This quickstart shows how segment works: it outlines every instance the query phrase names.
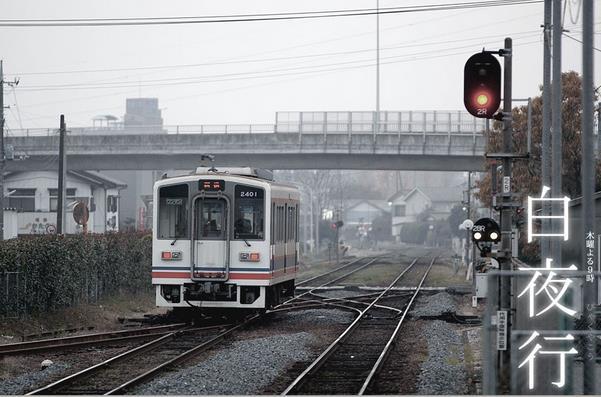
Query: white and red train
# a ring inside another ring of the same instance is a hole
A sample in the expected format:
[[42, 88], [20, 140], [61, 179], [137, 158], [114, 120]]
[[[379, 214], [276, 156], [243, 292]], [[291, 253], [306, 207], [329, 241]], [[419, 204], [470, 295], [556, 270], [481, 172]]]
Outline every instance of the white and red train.
[[191, 175], [162, 179], [154, 185], [152, 283], [156, 288], [156, 306], [179, 308], [190, 307], [224, 309], [266, 309], [279, 303], [284, 298], [293, 294], [299, 254], [298, 229], [300, 196], [297, 187], [274, 182], [271, 171], [249, 168], [228, 168], [220, 169], [200, 167]]

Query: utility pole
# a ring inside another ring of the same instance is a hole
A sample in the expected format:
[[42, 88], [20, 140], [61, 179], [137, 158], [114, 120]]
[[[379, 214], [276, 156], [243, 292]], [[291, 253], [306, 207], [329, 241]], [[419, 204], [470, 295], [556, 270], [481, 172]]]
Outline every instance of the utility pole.
[[[543, 39], [543, 100], [542, 123], [542, 155], [541, 163], [542, 185], [550, 187], [551, 183], [550, 170], [551, 172], [551, 144], [550, 140], [551, 132], [551, 52], [550, 44], [552, 5], [552, 0], [544, 0], [544, 10]], [[541, 258], [545, 258], [549, 257], [549, 251], [550, 247], [547, 239], [543, 239], [540, 243], [541, 251]], [[543, 206], [543, 215], [550, 216], [550, 207], [548, 203], [544, 201]], [[542, 230], [548, 233], [549, 227], [549, 223], [548, 219], [542, 219]]]
[[4, 240], [4, 206], [5, 208], [4, 199], [4, 183], [5, 161], [4, 136], [4, 104], [3, 100], [4, 90], [3, 63], [0, 59], [0, 240]]
[[380, 25], [379, 4], [379, 0], [376, 0], [376, 24], [377, 22], [376, 34], [376, 73], [376, 119], [374, 131], [374, 151], [375, 149], [376, 140], [379, 132], [380, 122]]
[[58, 186], [57, 220], [57, 226], [56, 230], [58, 235], [66, 233], [65, 216], [66, 176], [66, 162], [65, 143], [66, 127], [64, 117], [64, 115], [60, 115], [59, 155]]
[[[467, 214], [466, 219], [470, 219], [471, 213], [471, 171], [468, 171], [468, 182], [467, 189], [466, 206], [466, 210]], [[470, 249], [469, 248], [471, 237], [471, 231], [466, 229], [465, 257], [465, 265], [469, 267], [469, 253]], [[475, 267], [475, 264], [471, 265]]]
[[582, 246], [582, 270], [590, 274], [590, 279], [586, 278], [583, 287], [583, 315], [588, 333], [585, 338], [583, 353], [583, 390], [584, 394], [596, 395], [596, 336], [594, 332], [596, 327], [595, 308], [597, 301], [597, 280], [593, 273], [596, 267], [594, 262], [596, 257], [594, 251], [590, 254], [587, 246], [588, 236], [592, 235], [593, 245], [597, 239], [595, 232], [595, 209], [593, 196], [595, 184], [595, 165], [593, 153], [594, 105], [594, 69], [593, 44], [594, 38], [593, 25], [594, 1], [584, 1], [582, 6], [583, 30], [583, 66], [582, 99], [583, 108], [582, 113], [582, 163], [581, 167], [582, 173], [582, 198], [583, 226], [582, 235], [584, 239]]
[[[553, 19], [553, 31], [552, 72], [553, 76], [552, 87], [552, 176], [551, 191], [552, 197], [557, 198], [562, 196], [562, 116], [561, 112], [562, 94], [561, 67], [561, 39], [562, 33], [561, 18], [562, 12], [561, 5], [561, 0], [553, 0], [552, 21]], [[556, 239], [552, 239], [551, 244], [551, 255], [556, 266], [560, 266], [561, 260], [561, 248], [560, 241]], [[553, 215], [559, 215], [556, 208], [552, 208]]]
[[14, 86], [18, 84], [18, 79], [8, 82], [4, 80], [3, 69], [3, 61], [0, 59], [0, 241], [4, 239], [4, 209], [5, 205], [4, 200], [5, 196], [4, 191], [4, 177], [6, 162], [4, 136], [4, 127], [5, 123], [4, 112], [5, 107], [3, 99], [4, 95], [4, 85]]
[[[503, 114], [503, 169], [504, 181], [508, 178], [511, 185], [513, 152], [512, 143], [512, 47], [512, 38], [506, 38], [502, 55], [504, 59], [504, 73]], [[502, 196], [501, 221], [501, 251], [498, 256], [500, 270], [505, 272], [512, 271], [512, 231], [511, 188], [509, 192], [503, 191]], [[509, 394], [511, 382], [511, 338], [507, 338], [506, 349], [499, 351], [499, 394]], [[500, 289], [499, 310], [506, 313], [509, 331], [512, 325], [511, 306], [511, 279], [506, 276], [500, 278]]]

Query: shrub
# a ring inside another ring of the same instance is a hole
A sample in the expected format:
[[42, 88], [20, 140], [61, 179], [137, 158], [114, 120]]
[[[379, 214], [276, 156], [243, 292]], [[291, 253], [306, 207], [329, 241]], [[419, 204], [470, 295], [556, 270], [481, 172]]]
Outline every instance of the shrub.
[[[137, 233], [110, 233], [102, 235], [81, 235], [65, 236], [49, 235], [19, 238], [0, 242], [0, 278], [6, 280], [7, 272], [18, 272], [18, 288], [8, 286], [7, 280], [0, 288], [0, 306], [13, 305], [17, 299], [20, 312], [32, 313], [50, 311], [84, 302], [94, 302], [101, 297], [124, 292], [151, 292], [151, 262], [152, 240], [148, 235]], [[6, 288], [17, 294], [16, 299]]]

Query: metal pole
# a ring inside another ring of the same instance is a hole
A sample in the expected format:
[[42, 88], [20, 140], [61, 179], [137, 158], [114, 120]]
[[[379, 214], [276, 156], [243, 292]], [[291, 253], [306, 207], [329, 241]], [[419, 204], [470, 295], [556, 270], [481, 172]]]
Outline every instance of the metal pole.
[[[552, 0], [545, 0], [544, 2], [543, 49], [543, 99], [542, 122], [542, 132], [541, 165], [542, 185], [550, 187], [551, 183], [550, 171], [551, 171], [551, 109], [551, 50], [550, 45], [552, 4]], [[542, 239], [539, 241], [541, 250], [541, 258], [548, 258], [550, 249], [549, 239]], [[550, 215], [550, 207], [548, 202], [544, 202], [542, 210], [544, 215]], [[542, 219], [542, 229], [548, 232], [549, 228], [549, 219]]]
[[[466, 219], [471, 219], [470, 217], [471, 207], [470, 209], [471, 201], [471, 173], [472, 172], [468, 171], [468, 175], [467, 198], [466, 203], [467, 215]], [[470, 242], [471, 232], [470, 230], [466, 230], [465, 256], [465, 265], [469, 267], [469, 246]]]
[[4, 194], [4, 183], [5, 161], [4, 138], [4, 113], [3, 90], [4, 86], [3, 67], [3, 62], [4, 61], [0, 60], [0, 240], [4, 240]]
[[[503, 115], [503, 152], [508, 155], [512, 153], [512, 55], [512, 38], [506, 38], [504, 48], [506, 52], [504, 56], [504, 80]], [[502, 246], [498, 257], [501, 271], [512, 271], [512, 226], [511, 197], [510, 193], [502, 192], [501, 224]], [[499, 394], [509, 394], [511, 382], [511, 347], [510, 338], [507, 338], [506, 350], [501, 350], [499, 356]], [[511, 281], [509, 277], [500, 277], [500, 295], [499, 310], [507, 312], [507, 326], [510, 331], [512, 324], [511, 307]], [[512, 172], [512, 159], [506, 155], [503, 159], [503, 175], [511, 180]]]
[[[582, 99], [583, 106], [582, 115], [582, 181], [583, 228], [582, 235], [584, 237], [582, 263], [582, 270], [586, 271], [590, 269], [591, 273], [595, 268], [595, 254], [593, 249], [592, 255], [586, 255], [590, 252], [586, 244], [589, 233], [593, 236], [592, 241], [596, 242], [595, 227], [595, 210], [593, 197], [595, 184], [595, 165], [593, 153], [594, 101], [594, 70], [593, 43], [594, 39], [593, 24], [594, 1], [584, 1], [582, 6], [583, 30], [583, 66]], [[583, 313], [587, 330], [591, 332], [586, 335], [582, 354], [584, 363], [583, 384], [583, 394], [596, 394], [596, 336], [592, 333], [595, 327], [595, 306], [597, 302], [597, 286], [596, 277], [591, 275], [592, 279], [584, 281], [583, 292]], [[584, 258], [587, 258], [586, 264]]]
[[[313, 207], [313, 194], [312, 190], [309, 189], [310, 207], [310, 235], [309, 239], [312, 240], [314, 236], [314, 220], [315, 222]], [[311, 245], [311, 251], [312, 255], [315, 251], [315, 240]]]
[[[562, 94], [561, 69], [561, 37], [562, 33], [561, 18], [561, 0], [553, 0], [553, 47], [552, 72], [553, 76], [552, 87], [552, 175], [551, 191], [552, 197], [557, 198], [562, 196], [562, 180], [561, 176], [562, 168], [562, 116], [561, 112]], [[561, 262], [561, 247], [559, 239], [551, 239], [551, 254], [554, 262], [558, 267]], [[559, 215], [556, 208], [552, 208], [553, 215]], [[554, 225], [558, 226], [556, 222]]]
[[60, 119], [59, 153], [58, 186], [57, 218], [57, 234], [64, 234], [66, 230], [65, 219], [66, 173], [65, 137], [66, 133], [66, 127], [64, 117], [65, 116], [61, 114]]
[[380, 25], [379, 4], [379, 0], [376, 0], [376, 7], [377, 11], [376, 16], [377, 27], [376, 32], [377, 45], [376, 52], [377, 57], [376, 64], [376, 120], [374, 134], [374, 144], [376, 141], [376, 137], [379, 133], [380, 117]]

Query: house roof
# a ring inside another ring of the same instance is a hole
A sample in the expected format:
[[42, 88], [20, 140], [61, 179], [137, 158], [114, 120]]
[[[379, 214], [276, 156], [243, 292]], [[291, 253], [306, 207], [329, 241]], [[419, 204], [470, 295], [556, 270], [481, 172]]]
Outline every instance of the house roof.
[[[110, 177], [106, 175], [96, 171], [67, 171], [68, 175], [85, 181], [93, 185], [100, 186], [107, 188], [112, 188], [123, 189], [127, 187], [127, 184], [115, 178]], [[16, 172], [11, 172], [5, 173], [5, 177], [8, 177], [25, 172], [26, 171], [18, 171]]]
[[123, 189], [127, 187], [127, 184], [117, 179], [96, 171], [67, 171], [73, 175], [85, 179], [97, 185], [103, 186], [108, 188], [112, 188]]
[[438, 188], [432, 187], [416, 187], [408, 191], [401, 191], [396, 193], [387, 200], [390, 201], [394, 201], [400, 199], [404, 201], [416, 192], [420, 192], [429, 198], [433, 203], [437, 203], [460, 202], [462, 198], [462, 191], [455, 188], [445, 187]]
[[390, 212], [390, 208], [387, 200], [381, 200], [359, 199], [354, 200], [348, 200], [345, 207], [345, 212], [351, 210], [361, 204], [364, 203], [384, 212]]

